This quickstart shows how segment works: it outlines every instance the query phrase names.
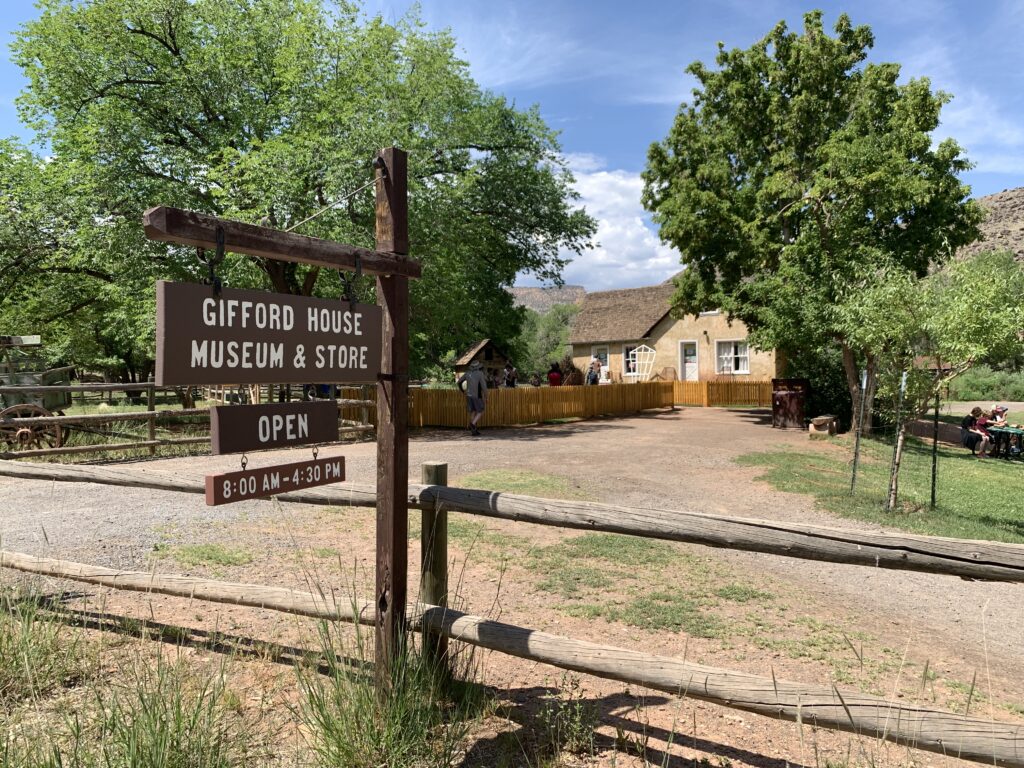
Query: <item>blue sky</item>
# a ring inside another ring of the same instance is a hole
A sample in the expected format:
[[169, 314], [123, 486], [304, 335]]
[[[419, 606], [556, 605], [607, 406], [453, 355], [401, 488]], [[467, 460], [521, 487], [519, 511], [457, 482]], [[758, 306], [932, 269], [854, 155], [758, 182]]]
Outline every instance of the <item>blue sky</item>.
[[[871, 60], [900, 62], [905, 77], [926, 76], [954, 98], [944, 111], [938, 137], [956, 137], [977, 167], [965, 176], [977, 197], [1024, 185], [1024, 0], [864, 0], [846, 5], [832, 2], [806, 3], [789, 0], [508, 0], [494, 3], [477, 0], [421, 0], [421, 16], [431, 28], [451, 27], [478, 83], [525, 106], [537, 103], [549, 124], [561, 131], [562, 147], [571, 160], [585, 206], [599, 221], [598, 248], [576, 259], [565, 272], [566, 281], [595, 290], [657, 283], [678, 270], [678, 255], [662, 243], [639, 203], [640, 177], [649, 144], [666, 136], [678, 104], [688, 97], [693, 83], [683, 70], [692, 60], [712, 61], [719, 40], [729, 47], [748, 47], [781, 19], [798, 28], [807, 9], [823, 8], [829, 28], [844, 9], [856, 24], [869, 24], [877, 38]], [[0, 67], [0, 136], [17, 134], [29, 139], [18, 123], [13, 101], [24, 82], [19, 71], [5, 59]], [[38, 13], [27, 0], [2, 0], [0, 31], [6, 44], [18, 26]], [[366, 0], [366, 11], [395, 21], [412, 5], [406, 0]]]

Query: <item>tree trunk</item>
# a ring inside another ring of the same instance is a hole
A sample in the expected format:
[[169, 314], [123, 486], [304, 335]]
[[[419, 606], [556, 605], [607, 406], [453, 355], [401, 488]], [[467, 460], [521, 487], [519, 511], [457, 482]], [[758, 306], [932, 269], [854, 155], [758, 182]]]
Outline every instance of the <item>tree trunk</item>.
[[[859, 422], [861, 402], [861, 379], [854, 350], [843, 342], [842, 347], [844, 369], [852, 402], [852, 414], [851, 429], [856, 429]], [[873, 404], [877, 386], [877, 366], [874, 356], [866, 354], [867, 384], [864, 394], [864, 406], [865, 412], [863, 424], [863, 434], [870, 434], [872, 430], [872, 418]]]
[[901, 420], [898, 428], [892, 469], [886, 506], [886, 511], [893, 511], [897, 503], [899, 475], [903, 451], [905, 443], [906, 421]]

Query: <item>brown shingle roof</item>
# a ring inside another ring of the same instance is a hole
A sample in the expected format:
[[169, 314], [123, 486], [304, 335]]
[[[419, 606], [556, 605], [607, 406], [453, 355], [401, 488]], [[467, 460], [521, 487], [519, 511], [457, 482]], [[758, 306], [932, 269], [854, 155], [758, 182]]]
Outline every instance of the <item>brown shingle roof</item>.
[[472, 360], [491, 340], [486, 337], [475, 344], [459, 358], [455, 362], [455, 366], [467, 366]]
[[575, 344], [612, 341], [630, 341], [645, 338], [653, 327], [669, 312], [671, 297], [675, 290], [674, 284], [668, 284], [621, 290], [588, 293], [576, 318], [570, 336], [570, 343]]

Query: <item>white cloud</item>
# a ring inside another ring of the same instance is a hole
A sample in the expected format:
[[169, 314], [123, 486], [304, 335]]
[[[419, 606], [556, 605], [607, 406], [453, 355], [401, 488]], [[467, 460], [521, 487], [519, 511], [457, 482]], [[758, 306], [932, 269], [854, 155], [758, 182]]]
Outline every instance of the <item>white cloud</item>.
[[639, 174], [618, 170], [605, 170], [603, 160], [595, 155], [570, 155], [568, 159], [577, 181], [576, 187], [581, 197], [581, 203], [598, 222], [596, 238], [597, 247], [580, 255], [565, 254], [573, 259], [563, 275], [567, 283], [584, 285], [588, 291], [634, 287], [658, 284], [680, 270], [678, 251], [660, 242], [640, 202], [643, 183]]

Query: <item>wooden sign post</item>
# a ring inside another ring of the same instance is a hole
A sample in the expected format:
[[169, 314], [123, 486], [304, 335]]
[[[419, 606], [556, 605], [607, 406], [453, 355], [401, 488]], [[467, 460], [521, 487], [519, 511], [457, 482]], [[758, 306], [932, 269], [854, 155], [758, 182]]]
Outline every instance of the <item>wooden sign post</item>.
[[[387, 148], [378, 153], [375, 163], [376, 213], [376, 250], [371, 250], [168, 207], [151, 208], [142, 217], [148, 238], [208, 249], [222, 248], [226, 251], [335, 269], [359, 270], [377, 276], [377, 300], [382, 311], [378, 395], [378, 432], [376, 597], [377, 615], [375, 651], [379, 686], [384, 690], [391, 678], [392, 665], [403, 647], [407, 593], [409, 279], [421, 276], [421, 265], [408, 257], [407, 154], [397, 148]], [[314, 362], [317, 348], [327, 355], [319, 369], [325, 378], [310, 377], [309, 357], [304, 364], [293, 355], [291, 365], [304, 371], [301, 383], [329, 382], [334, 375], [327, 367], [363, 368], [363, 352], [357, 348], [359, 365], [354, 367], [352, 348], [364, 346], [350, 340], [336, 341], [331, 359], [330, 341], [308, 336], [322, 331], [309, 325], [317, 315], [299, 297], [277, 298], [277, 333], [292, 335], [276, 340], [253, 340], [237, 330], [232, 319], [202, 315], [211, 302], [198, 304], [203, 334], [187, 347], [187, 366], [199, 370], [215, 370], [215, 360], [230, 360], [232, 368], [245, 369], [245, 353], [272, 358], [284, 369], [284, 345], [313, 344]], [[225, 500], [225, 489], [234, 497], [285, 482], [283, 474], [263, 470], [219, 476], [211, 480], [211, 499]], [[236, 320], [248, 312], [255, 324], [258, 311], [269, 327], [271, 320], [270, 297], [233, 296]], [[306, 317], [306, 339], [294, 336], [300, 326], [284, 327], [285, 305], [296, 318]], [[299, 479], [317, 475], [313, 463], [303, 463]], [[260, 342], [280, 344], [282, 348], [256, 347]], [[338, 364], [338, 344], [345, 347], [342, 363]], [[169, 379], [176, 373], [161, 368], [161, 374]], [[260, 420], [252, 421], [259, 437]], [[331, 479], [338, 476], [331, 464]], [[258, 309], [262, 297], [267, 306]], [[329, 470], [321, 468], [322, 479]]]
[[[383, 312], [382, 359], [377, 401], [377, 443], [376, 620], [375, 655], [378, 689], [388, 685], [391, 678], [391, 667], [401, 650], [405, 635], [405, 612], [407, 597], [408, 497], [408, 416], [409, 296], [408, 276], [397, 272], [377, 277], [377, 298]], [[388, 148], [379, 153], [376, 174], [376, 250], [404, 256], [409, 250], [407, 214], [407, 155], [401, 149]]]

